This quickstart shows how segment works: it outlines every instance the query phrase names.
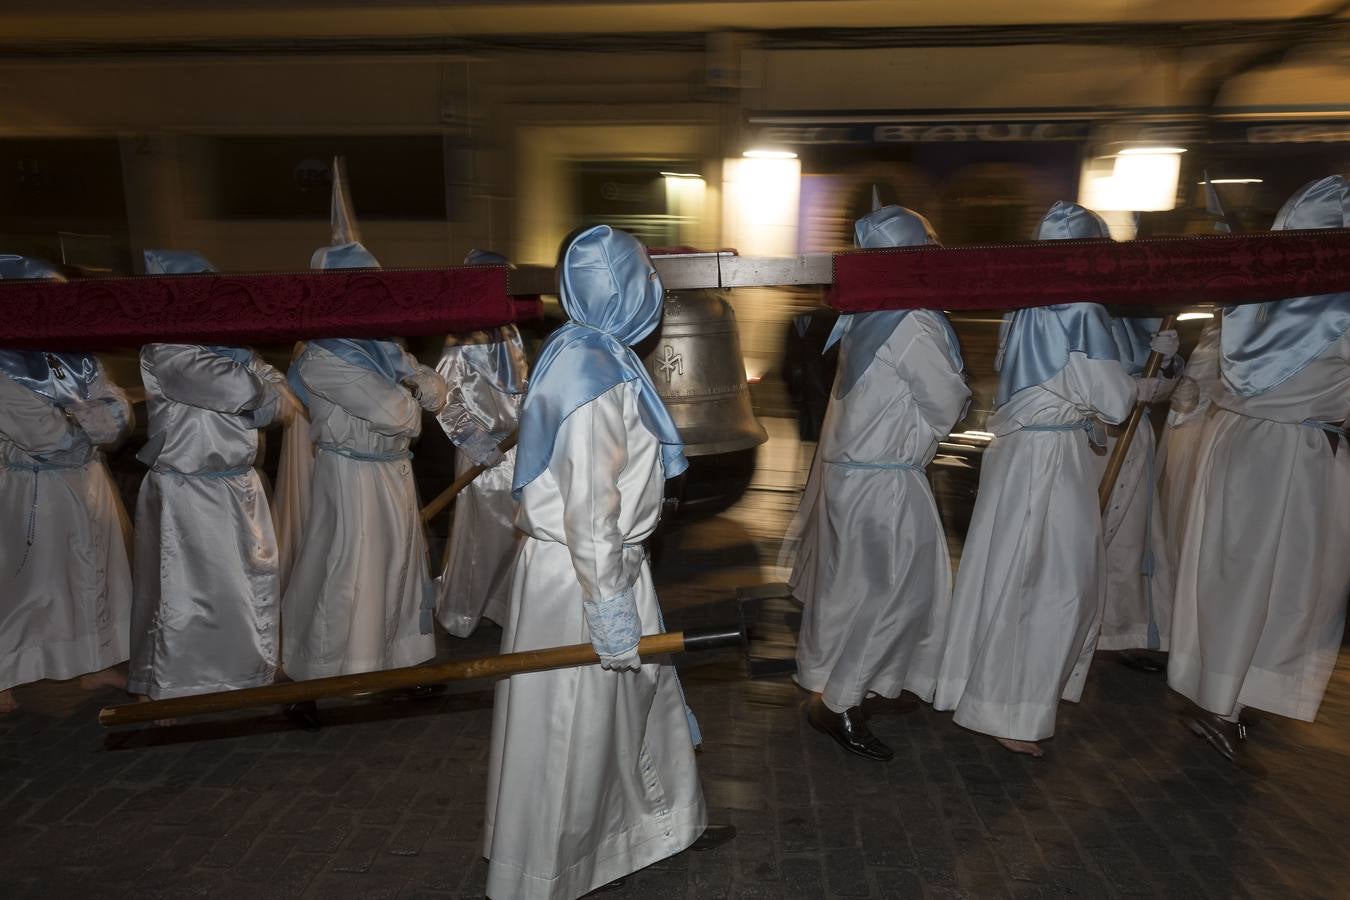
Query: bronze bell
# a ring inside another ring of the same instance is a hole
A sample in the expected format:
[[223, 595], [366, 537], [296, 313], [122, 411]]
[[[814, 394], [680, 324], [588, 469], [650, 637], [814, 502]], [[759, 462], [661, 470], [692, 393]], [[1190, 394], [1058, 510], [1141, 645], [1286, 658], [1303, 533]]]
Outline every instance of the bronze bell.
[[767, 433], [754, 416], [740, 346], [734, 310], [718, 291], [712, 290], [667, 291], [664, 302], [664, 316], [658, 339], [644, 359], [656, 388], [685, 442], [684, 454], [691, 457], [728, 453], [753, 448], [767, 440]]

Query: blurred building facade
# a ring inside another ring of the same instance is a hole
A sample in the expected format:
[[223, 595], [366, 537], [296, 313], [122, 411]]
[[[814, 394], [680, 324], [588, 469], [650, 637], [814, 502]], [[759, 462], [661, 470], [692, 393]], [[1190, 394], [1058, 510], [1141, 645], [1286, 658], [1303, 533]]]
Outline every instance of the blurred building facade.
[[[1264, 228], [1281, 200], [1306, 179], [1350, 168], [1350, 54], [1345, 20], [1315, 20], [1316, 2], [1043, 3], [1016, 10], [994, 3], [788, 2], [478, 3], [204, 0], [11, 0], [0, 21], [0, 250], [45, 256], [92, 271], [129, 271], [143, 246], [194, 248], [225, 270], [303, 269], [313, 248], [326, 242], [329, 160], [345, 155], [366, 243], [390, 266], [450, 264], [471, 247], [491, 247], [523, 262], [551, 262], [563, 237], [576, 226], [603, 220], [634, 231], [652, 246], [734, 247], [744, 253], [782, 255], [844, 247], [876, 184], [884, 198], [928, 214], [947, 244], [1023, 239], [1050, 201], [1087, 193], [1123, 147], [1201, 150], [1238, 225]], [[814, 299], [781, 292], [742, 292], [737, 301], [749, 367], [768, 369], [787, 317]], [[1199, 168], [1183, 157], [1173, 201], [1185, 208], [1194, 194]], [[1122, 210], [1112, 221], [1130, 230], [1135, 222]]]

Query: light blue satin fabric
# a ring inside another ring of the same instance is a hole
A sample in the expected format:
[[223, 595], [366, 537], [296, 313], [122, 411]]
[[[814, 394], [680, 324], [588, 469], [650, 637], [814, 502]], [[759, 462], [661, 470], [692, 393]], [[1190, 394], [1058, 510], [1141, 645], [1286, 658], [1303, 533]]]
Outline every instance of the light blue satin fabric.
[[1161, 324], [1161, 318], [1111, 318], [1112, 334], [1117, 346], [1118, 355], [1124, 369], [1132, 376], [1142, 375], [1148, 358], [1151, 352], [1151, 340]]
[[[1000, 344], [995, 366], [1001, 377], [996, 405], [1000, 407], [1018, 392], [1049, 380], [1065, 368], [1071, 352], [1079, 352], [1094, 360], [1119, 359], [1119, 354], [1110, 318], [1102, 306], [1090, 303], [1074, 303], [1018, 310], [1005, 315], [1000, 336]], [[1052, 206], [1040, 224], [1036, 237], [1041, 240], [1092, 239], [1109, 238], [1109, 228], [1097, 213], [1076, 204], [1059, 201]]]
[[205, 257], [194, 251], [184, 250], [144, 249], [143, 254], [146, 275], [165, 275], [213, 273], [217, 270]]
[[[827, 352], [835, 343], [840, 342], [840, 359], [833, 392], [836, 397], [845, 397], [874, 361], [877, 353], [911, 310], [903, 309], [877, 311], [842, 315], [838, 318], [822, 352]], [[862, 249], [890, 248], [908, 246], [936, 245], [939, 241], [931, 225], [921, 214], [900, 206], [887, 206], [875, 210], [855, 223], [855, 245]], [[959, 342], [943, 314], [940, 318], [948, 331], [948, 349], [954, 365], [959, 372], [964, 365], [959, 348]]]
[[351, 241], [343, 244], [319, 248], [312, 256], [310, 265], [312, 269], [380, 268], [377, 259], [358, 241]]
[[[527, 368], [514, 325], [508, 325], [495, 329], [497, 340], [484, 343], [463, 344], [462, 349], [465, 359], [473, 369], [491, 381], [501, 392], [514, 395], [523, 394], [527, 387]], [[510, 263], [505, 257], [495, 252], [473, 249], [465, 257], [464, 266], [506, 266]]]
[[[195, 251], [181, 250], [145, 249], [143, 253], [146, 275], [168, 275], [213, 273], [217, 270], [205, 257]], [[251, 361], [252, 351], [245, 348], [237, 348], [218, 345], [203, 345], [208, 351], [230, 359], [240, 365], [246, 365]]]
[[[89, 354], [66, 352], [49, 353], [31, 350], [0, 350], [0, 372], [29, 389], [60, 405], [76, 400], [87, 400], [90, 395], [90, 387], [98, 376], [99, 368], [96, 358]], [[64, 276], [52, 265], [41, 260], [10, 254], [0, 254], [0, 280], [42, 280], [65, 281]]]
[[[1276, 302], [1229, 307], [1222, 314], [1220, 370], [1225, 386], [1239, 395], [1254, 396], [1273, 389], [1303, 369], [1350, 329], [1350, 292], [1297, 297]], [[1350, 186], [1342, 176], [1332, 176], [1308, 184], [1292, 197], [1278, 213], [1271, 230], [1342, 228], [1350, 226]]]
[[665, 478], [675, 477], [687, 468], [682, 439], [640, 359], [630, 348], [652, 332], [661, 323], [663, 287], [643, 245], [627, 233], [602, 225], [583, 230], [564, 250], [561, 265], [561, 301], [571, 320], [552, 334], [541, 349], [521, 410], [513, 495], [518, 500], [524, 487], [545, 471], [551, 459], [559, 427], [572, 412], [622, 383], [636, 382], [642, 422], [661, 443]]
[[[413, 374], [401, 347], [395, 342], [382, 340], [329, 338], [310, 340], [305, 343], [324, 349], [351, 364], [377, 373], [396, 384]], [[349, 241], [321, 248], [312, 255], [311, 269], [379, 268], [378, 260], [358, 241]], [[350, 211], [342, 198], [340, 182], [335, 182], [333, 221], [335, 241], [351, 233]], [[297, 397], [308, 407], [311, 399], [301, 379], [297, 360], [288, 370], [287, 380]]]

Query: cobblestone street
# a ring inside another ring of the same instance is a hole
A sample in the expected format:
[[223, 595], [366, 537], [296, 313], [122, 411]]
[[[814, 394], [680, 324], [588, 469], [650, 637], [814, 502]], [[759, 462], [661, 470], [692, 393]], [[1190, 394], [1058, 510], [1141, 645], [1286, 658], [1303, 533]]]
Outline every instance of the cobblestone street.
[[[798, 708], [803, 696], [786, 676], [748, 679], [742, 655], [723, 651], [680, 660], [684, 682], [706, 738], [699, 765], [713, 819], [737, 825], [736, 841], [706, 853], [686, 853], [632, 876], [605, 898], [1040, 897], [1333, 897], [1350, 895], [1346, 810], [1350, 795], [1350, 677], [1345, 656], [1316, 725], [1260, 718], [1251, 730], [1257, 757], [1271, 772], [1264, 780], [1235, 770], [1179, 724], [1163, 678], [1125, 668], [1109, 653], [1098, 654], [1082, 704], [1061, 706], [1058, 729], [1042, 761], [1016, 756], [913, 701], [878, 705], [872, 727], [897, 753], [889, 765], [854, 759], [804, 725]], [[24, 712], [0, 720], [0, 898], [482, 898], [485, 869], [480, 850], [491, 705], [490, 686], [477, 682], [428, 700], [352, 701], [325, 708], [325, 729], [315, 734], [295, 730], [278, 714], [254, 713], [216, 722], [108, 734], [95, 723], [97, 707], [122, 699], [115, 691], [84, 695], [72, 684], [45, 683], [18, 691]], [[774, 558], [797, 495], [764, 479], [730, 512], [685, 524], [667, 536], [656, 573], [671, 627], [736, 621], [735, 588], [782, 579]], [[466, 642], [442, 637], [442, 657], [492, 653], [500, 631], [487, 625]]]

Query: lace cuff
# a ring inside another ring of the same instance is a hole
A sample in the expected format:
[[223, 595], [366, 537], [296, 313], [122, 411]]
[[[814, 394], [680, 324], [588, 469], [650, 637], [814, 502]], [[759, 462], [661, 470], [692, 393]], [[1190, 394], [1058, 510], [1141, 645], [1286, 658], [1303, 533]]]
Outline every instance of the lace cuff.
[[641, 637], [641, 623], [636, 606], [634, 587], [629, 587], [619, 594], [599, 601], [587, 599], [583, 601], [584, 611], [592, 645], [601, 657], [622, 657], [634, 651]]
[[128, 419], [120, 402], [114, 398], [98, 398], [87, 402], [77, 402], [66, 408], [71, 416], [93, 444], [101, 446], [115, 443], [128, 425]]
[[498, 443], [497, 439], [489, 433], [479, 430], [474, 430], [462, 438], [462, 442], [457, 442], [457, 449], [463, 452], [477, 465], [489, 465], [494, 459], [499, 460]]

